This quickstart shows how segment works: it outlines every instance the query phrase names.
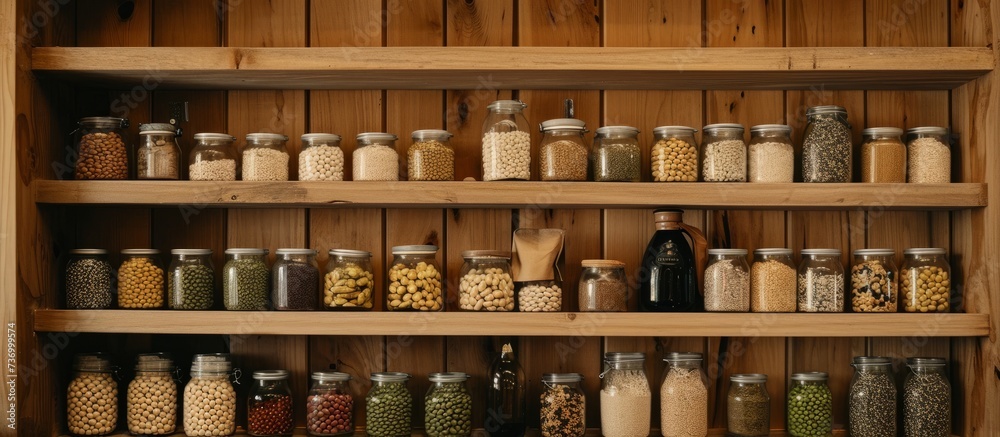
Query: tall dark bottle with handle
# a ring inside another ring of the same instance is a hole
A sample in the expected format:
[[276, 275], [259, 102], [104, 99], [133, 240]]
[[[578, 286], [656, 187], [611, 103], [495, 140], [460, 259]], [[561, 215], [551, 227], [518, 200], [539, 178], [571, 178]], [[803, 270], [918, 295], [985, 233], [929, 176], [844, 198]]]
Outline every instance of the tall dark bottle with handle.
[[490, 367], [488, 378], [486, 416], [484, 422], [484, 428], [491, 437], [524, 437], [526, 429], [526, 381], [524, 372], [514, 355], [513, 349], [510, 344], [504, 344], [500, 356], [495, 359]]
[[707, 259], [707, 241], [700, 229], [682, 223], [683, 210], [663, 209], [653, 212], [657, 230], [647, 247], [643, 257], [642, 269], [639, 274], [640, 309], [644, 311], [665, 312], [686, 312], [703, 311], [703, 299], [701, 293], [701, 280]]

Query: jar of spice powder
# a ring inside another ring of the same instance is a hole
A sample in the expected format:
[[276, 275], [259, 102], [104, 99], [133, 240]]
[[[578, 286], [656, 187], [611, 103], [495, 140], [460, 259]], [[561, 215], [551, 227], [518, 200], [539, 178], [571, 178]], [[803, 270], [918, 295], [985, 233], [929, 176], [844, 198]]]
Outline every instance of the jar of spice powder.
[[708, 395], [707, 378], [701, 367], [703, 358], [702, 354], [689, 352], [671, 352], [663, 359], [667, 364], [667, 370], [660, 390], [661, 434], [665, 437], [705, 436], [708, 431]]
[[644, 368], [645, 354], [630, 352], [607, 352], [604, 357], [606, 369], [601, 375], [602, 385], [600, 396], [601, 434], [607, 437], [623, 437], [646, 436], [650, 433], [651, 404], [651, 389]]
[[292, 394], [287, 381], [290, 373], [285, 370], [264, 370], [253, 372], [254, 383], [248, 398], [247, 423], [247, 433], [252, 436], [278, 436], [291, 435], [294, 430], [294, 419]]
[[275, 310], [316, 310], [320, 279], [318, 264], [316, 260], [317, 251], [310, 249], [301, 249], [284, 248], [276, 250], [277, 259], [272, 268], [272, 303]]
[[543, 121], [540, 126], [542, 137], [540, 148], [540, 167], [541, 179], [545, 181], [587, 181], [588, 167], [588, 153], [589, 149], [584, 138], [586, 131], [585, 123], [581, 120], [569, 118], [562, 118]]
[[908, 183], [951, 183], [951, 151], [949, 129], [942, 127], [919, 127], [906, 130], [907, 143]]
[[877, 183], [902, 183], [906, 181], [906, 148], [901, 139], [902, 129], [890, 127], [876, 127], [863, 130], [864, 140], [862, 145], [861, 158], [862, 182]]
[[628, 287], [624, 263], [616, 260], [583, 260], [581, 264], [582, 270], [579, 285], [579, 301], [580, 311], [595, 312], [624, 312], [628, 310]]
[[853, 145], [851, 125], [847, 121], [848, 114], [844, 107], [832, 105], [810, 107], [806, 113], [808, 121], [803, 135], [802, 154], [802, 170], [804, 182], [830, 183], [846, 183], [852, 181], [852, 167]]
[[628, 126], [605, 126], [597, 129], [591, 158], [591, 165], [594, 181], [603, 182], [638, 182], [641, 178], [641, 152], [638, 140], [639, 129]]

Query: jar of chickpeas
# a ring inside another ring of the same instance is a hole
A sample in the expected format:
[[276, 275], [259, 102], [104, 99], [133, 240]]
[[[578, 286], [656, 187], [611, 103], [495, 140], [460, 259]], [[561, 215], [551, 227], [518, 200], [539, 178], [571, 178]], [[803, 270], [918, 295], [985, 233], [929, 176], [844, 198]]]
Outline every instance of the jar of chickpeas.
[[153, 249], [126, 249], [121, 251], [123, 261], [118, 270], [118, 308], [141, 309], [153, 309], [165, 307], [164, 271], [159, 260], [160, 251]]
[[73, 378], [67, 388], [66, 401], [67, 426], [70, 433], [77, 435], [108, 435], [115, 430], [118, 417], [118, 400], [117, 381], [113, 378], [110, 357], [101, 353], [88, 353], [75, 355], [73, 365], [74, 373]]
[[[184, 431], [187, 436], [231, 436], [235, 430], [235, 419], [237, 398], [233, 384], [229, 378], [229, 373], [232, 369], [229, 354], [199, 354], [194, 356], [190, 371], [190, 380], [184, 388], [183, 403], [183, 419]], [[233, 373], [238, 376], [239, 368]]]
[[660, 126], [653, 130], [655, 142], [652, 148], [651, 164], [652, 168], [652, 180], [656, 182], [697, 182], [699, 174], [699, 160], [698, 145], [694, 137], [697, 130], [693, 128], [684, 126]]
[[129, 432], [136, 435], [172, 435], [176, 428], [178, 400], [178, 391], [174, 376], [173, 362], [167, 354], [161, 353], [138, 354], [135, 370], [135, 378], [128, 384], [126, 416]]
[[904, 260], [901, 270], [901, 290], [904, 294], [904, 308], [906, 312], [950, 312], [951, 284], [951, 272], [949, 264], [946, 258], [946, 251], [942, 248], [912, 248], [904, 251]]
[[447, 131], [435, 129], [425, 129], [412, 132], [413, 143], [407, 151], [407, 173], [409, 181], [449, 181], [454, 180], [455, 168], [455, 153], [448, 142], [453, 135]]

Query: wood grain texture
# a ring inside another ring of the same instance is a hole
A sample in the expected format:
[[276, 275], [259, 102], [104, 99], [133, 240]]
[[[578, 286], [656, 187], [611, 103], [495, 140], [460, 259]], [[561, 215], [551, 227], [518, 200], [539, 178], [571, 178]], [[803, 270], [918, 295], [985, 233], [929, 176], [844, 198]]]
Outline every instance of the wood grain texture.
[[81, 47], [146, 47], [151, 45], [152, 29], [150, 25], [153, 5], [153, 0], [138, 0], [130, 3], [135, 6], [130, 14], [122, 16], [119, 12], [128, 8], [120, 8], [121, 2], [113, 0], [86, 0], [77, 4], [76, 44]]
[[366, 423], [366, 417], [365, 398], [372, 385], [370, 377], [371, 373], [385, 371], [386, 348], [384, 336], [360, 336], [356, 337], [338, 336], [310, 336], [308, 346], [309, 354], [309, 364], [308, 369], [312, 372], [335, 370], [341, 372], [348, 373], [353, 378], [347, 385], [354, 402], [354, 423], [356, 427], [364, 427]]
[[[32, 332], [25, 327], [29, 322], [27, 318], [18, 314], [21, 291], [19, 282], [18, 255], [18, 233], [29, 226], [18, 226], [19, 202], [24, 186], [19, 183], [17, 143], [17, 117], [22, 107], [18, 105], [17, 76], [18, 53], [21, 48], [16, 39], [16, 10], [19, 5], [15, 2], [5, 2], [0, 8], [0, 89], [0, 108], [4, 108], [0, 120], [0, 190], [0, 236], [0, 301], [2, 305], [0, 315], [8, 340], [8, 348], [13, 347], [17, 350], [19, 338], [28, 339], [27, 334]], [[18, 381], [18, 366], [26, 361], [34, 345], [22, 344], [27, 354], [8, 356], [0, 374], [13, 397], [5, 397], [4, 407], [7, 412], [12, 408], [15, 415], [24, 408], [31, 397], [27, 395], [25, 380]], [[17, 430], [4, 426], [0, 435], [17, 436]], [[32, 263], [26, 258], [26, 265]], [[24, 175], [30, 180], [32, 175]], [[31, 85], [21, 84], [22, 88]], [[26, 423], [25, 428], [31, 425]]]
[[220, 45], [222, 34], [222, 24], [224, 5], [214, 2], [208, 2], [197, 0], [174, 0], [167, 2], [154, 0], [152, 18], [153, 22], [152, 31], [152, 46], [187, 47], [215, 47]]

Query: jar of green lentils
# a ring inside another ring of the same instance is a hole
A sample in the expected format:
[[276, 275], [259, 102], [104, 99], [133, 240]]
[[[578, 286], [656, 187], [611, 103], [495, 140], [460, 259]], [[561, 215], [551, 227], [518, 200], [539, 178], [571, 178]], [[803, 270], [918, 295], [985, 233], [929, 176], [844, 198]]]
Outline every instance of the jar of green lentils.
[[735, 374], [730, 377], [731, 383], [727, 399], [727, 435], [737, 437], [767, 437], [770, 432], [770, 398], [765, 386], [767, 375], [761, 374]]
[[270, 294], [269, 282], [270, 274], [266, 261], [268, 250], [253, 248], [232, 248], [225, 251], [227, 261], [223, 269], [223, 301], [227, 310], [261, 311], [268, 309]]
[[395, 372], [380, 372], [371, 374], [372, 386], [366, 397], [366, 431], [369, 436], [378, 437], [407, 437], [411, 435], [411, 426], [413, 399], [406, 386], [410, 374]]
[[433, 384], [425, 398], [425, 431], [429, 437], [446, 436], [471, 436], [471, 414], [472, 400], [465, 383], [469, 377], [466, 373], [458, 372], [447, 372], [445, 373], [431, 373], [428, 378]]
[[794, 373], [791, 378], [791, 384], [787, 399], [787, 427], [789, 435], [795, 437], [824, 437], [832, 435], [832, 395], [828, 385], [828, 374], [824, 372], [807, 372], [803, 373]]
[[173, 259], [168, 270], [168, 279], [169, 309], [195, 310], [206, 310], [211, 309], [214, 303], [214, 269], [211, 258], [212, 251], [208, 249], [175, 249], [171, 251]]
[[639, 182], [641, 177], [641, 152], [638, 140], [639, 129], [628, 126], [605, 126], [597, 129], [591, 156], [591, 165], [594, 181], [603, 182]]

